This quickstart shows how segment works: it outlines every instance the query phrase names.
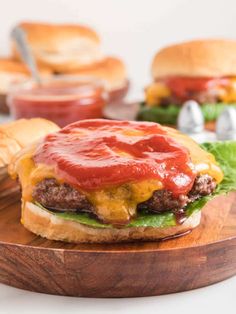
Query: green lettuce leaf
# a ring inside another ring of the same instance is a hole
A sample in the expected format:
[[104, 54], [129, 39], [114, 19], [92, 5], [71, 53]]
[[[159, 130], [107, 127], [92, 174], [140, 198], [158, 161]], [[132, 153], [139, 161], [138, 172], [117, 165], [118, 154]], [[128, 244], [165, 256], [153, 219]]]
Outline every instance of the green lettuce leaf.
[[221, 168], [224, 173], [224, 177], [223, 181], [219, 184], [215, 192], [215, 195], [226, 193], [232, 190], [236, 190], [236, 141], [224, 141], [226, 142], [205, 143], [201, 145], [203, 149], [213, 154]]
[[[204, 197], [190, 204], [186, 208], [186, 214], [188, 217], [202, 209], [202, 208], [206, 203], [208, 201], [217, 195], [224, 194], [236, 189], [236, 141], [226, 141], [228, 142], [223, 142], [205, 143], [201, 145], [203, 149], [213, 154], [224, 173], [224, 178], [222, 182], [218, 185], [215, 191], [212, 195]], [[161, 228], [168, 227], [176, 225], [175, 215], [170, 212], [159, 214], [151, 214], [147, 212], [143, 211], [125, 227], [157, 227]], [[113, 228], [113, 226], [111, 225], [101, 223], [94, 218], [90, 217], [88, 214], [84, 213], [76, 214], [78, 213], [54, 213], [55, 216], [62, 218], [67, 220], [74, 221], [96, 228]], [[46, 210], [46, 209], [37, 203], [37, 205]]]
[[137, 116], [137, 120], [142, 121], [146, 121], [155, 122], [163, 124], [169, 124], [171, 125], [176, 123], [180, 108], [178, 106], [174, 105], [169, 105], [166, 107], [161, 107], [157, 106], [149, 107], [142, 104], [141, 103], [140, 109]]
[[[155, 106], [151, 107], [145, 106], [143, 102], [140, 106], [140, 109], [137, 116], [137, 120], [144, 121], [148, 121], [155, 122], [163, 124], [176, 124], [177, 118], [181, 107], [173, 104], [171, 104], [165, 107]], [[227, 104], [221, 103], [218, 103], [214, 104], [202, 104], [201, 107], [205, 121], [208, 122], [216, 120]], [[229, 105], [234, 107], [235, 108], [236, 108], [236, 104], [229, 104]]]
[[224, 110], [225, 106], [229, 105], [235, 108], [236, 108], [236, 104], [230, 104], [219, 103], [215, 104], [203, 104], [201, 107], [203, 114], [204, 117], [206, 122], [214, 121], [219, 117], [220, 113]]

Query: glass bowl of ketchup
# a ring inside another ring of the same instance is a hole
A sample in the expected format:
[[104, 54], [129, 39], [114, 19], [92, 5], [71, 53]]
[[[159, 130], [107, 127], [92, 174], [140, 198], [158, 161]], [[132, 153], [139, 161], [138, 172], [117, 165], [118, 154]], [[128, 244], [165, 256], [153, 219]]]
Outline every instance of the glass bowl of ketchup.
[[107, 97], [102, 81], [88, 77], [79, 77], [62, 75], [58, 75], [49, 78], [43, 79], [40, 85], [32, 80], [28, 80], [23, 83], [12, 86], [7, 97], [7, 103], [9, 107], [11, 115], [16, 119], [38, 117], [49, 119], [62, 127], [78, 120], [100, 118], [103, 116], [103, 109], [106, 103]]

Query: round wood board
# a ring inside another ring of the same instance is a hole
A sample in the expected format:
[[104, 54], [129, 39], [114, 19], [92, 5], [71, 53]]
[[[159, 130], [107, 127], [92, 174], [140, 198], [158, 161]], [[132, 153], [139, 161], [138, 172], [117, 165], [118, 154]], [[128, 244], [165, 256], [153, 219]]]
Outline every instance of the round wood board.
[[236, 193], [232, 193], [227, 196], [218, 197], [208, 203], [203, 210], [202, 221], [200, 226], [187, 235], [177, 238], [159, 242], [97, 245], [87, 244], [68, 244], [44, 239], [36, 236], [25, 229], [20, 223], [20, 195], [11, 179], [5, 179], [0, 185], [0, 282], [16, 287], [37, 292], [61, 295], [92, 297], [130, 297], [158, 295], [189, 290], [212, 284], [232, 276], [236, 274]]

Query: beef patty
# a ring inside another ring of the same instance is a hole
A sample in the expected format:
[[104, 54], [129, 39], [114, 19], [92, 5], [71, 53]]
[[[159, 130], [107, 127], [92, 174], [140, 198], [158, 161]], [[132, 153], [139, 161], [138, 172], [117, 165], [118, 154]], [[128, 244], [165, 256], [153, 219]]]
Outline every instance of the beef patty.
[[55, 179], [51, 178], [49, 179], [45, 179], [36, 185], [33, 191], [33, 199], [42, 205], [46, 208], [58, 211], [67, 212], [92, 212], [93, 206], [88, 200], [86, 196], [66, 183], [59, 184]]
[[[66, 183], [59, 184], [55, 179], [45, 179], [36, 185], [33, 191], [33, 199], [48, 209], [66, 212], [82, 212], [95, 213], [94, 207], [92, 205], [84, 194], [72, 187]], [[216, 189], [216, 181], [210, 176], [206, 174], [195, 177], [195, 181], [191, 190], [187, 195], [179, 195], [178, 197], [174, 197], [171, 191], [165, 190], [158, 190], [154, 192], [151, 198], [144, 202], [138, 204], [138, 210], [144, 209], [153, 212], [159, 213], [169, 211], [173, 211], [175, 212], [184, 208], [189, 203], [203, 196], [211, 194]]]
[[195, 181], [191, 190], [187, 195], [179, 195], [178, 197], [174, 197], [171, 191], [163, 190], [158, 190], [154, 192], [151, 198], [144, 202], [138, 205], [138, 209], [145, 209], [150, 211], [159, 213], [167, 211], [177, 211], [184, 208], [187, 204], [196, 200], [202, 197], [210, 194], [214, 191], [216, 187], [216, 183], [214, 179], [209, 175], [205, 174], [206, 175], [201, 175], [196, 177]]

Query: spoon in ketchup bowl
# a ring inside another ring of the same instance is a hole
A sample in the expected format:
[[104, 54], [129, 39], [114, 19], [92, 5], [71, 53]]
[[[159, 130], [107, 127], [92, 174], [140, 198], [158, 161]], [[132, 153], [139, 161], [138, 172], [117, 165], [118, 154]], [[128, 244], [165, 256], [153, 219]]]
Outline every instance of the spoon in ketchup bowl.
[[19, 27], [15, 27], [12, 31], [11, 33], [11, 37], [14, 41], [16, 45], [16, 47], [22, 59], [22, 60], [27, 66], [35, 82], [39, 85], [42, 83], [36, 63], [30, 48], [27, 41], [27, 37], [24, 31]]

